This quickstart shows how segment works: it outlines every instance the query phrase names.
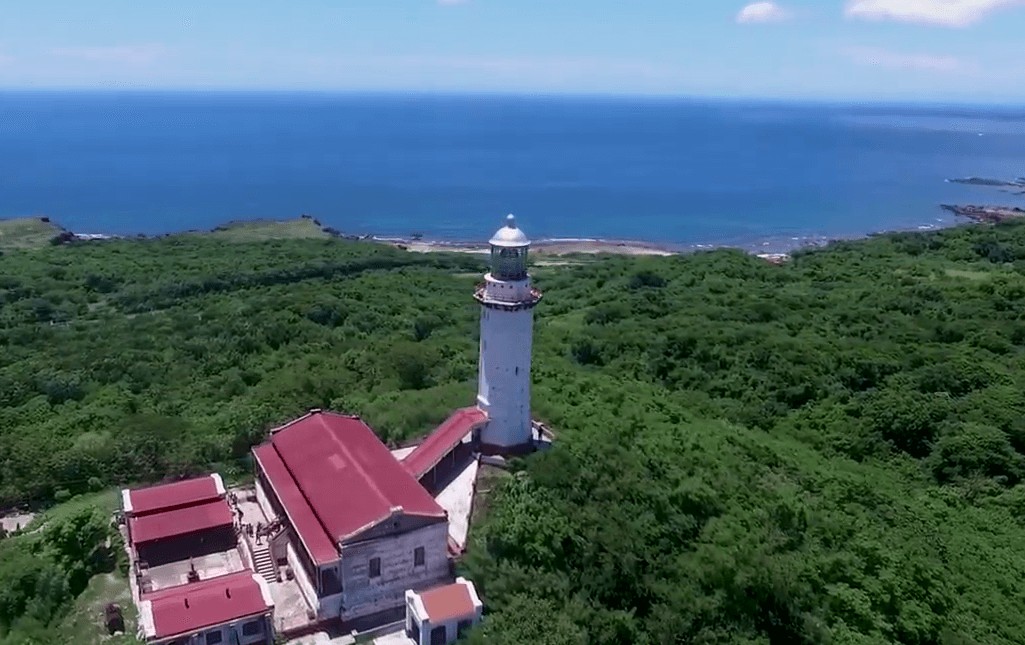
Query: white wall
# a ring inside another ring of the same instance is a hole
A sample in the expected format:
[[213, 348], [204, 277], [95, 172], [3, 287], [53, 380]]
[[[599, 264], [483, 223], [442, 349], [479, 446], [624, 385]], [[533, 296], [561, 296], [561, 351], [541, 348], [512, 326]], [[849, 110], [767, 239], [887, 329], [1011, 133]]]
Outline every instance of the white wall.
[[[427, 588], [448, 580], [450, 574], [447, 547], [448, 530], [447, 522], [440, 522], [421, 529], [346, 546], [342, 548], [343, 619], [351, 619], [403, 606], [406, 590]], [[375, 557], [381, 558], [381, 576], [369, 578], [369, 561]], [[425, 565], [414, 567], [414, 549], [422, 546], [425, 550]]]
[[[425, 607], [419, 595], [409, 591], [405, 597], [406, 606], [405, 629], [407, 634], [411, 632], [413, 624], [417, 626], [420, 638], [416, 645], [431, 645], [431, 633], [435, 628], [444, 627], [446, 635], [446, 643], [455, 643], [458, 639], [458, 627], [460, 620], [467, 620], [475, 625], [481, 621], [483, 605], [478, 596], [474, 586], [470, 583], [469, 591], [473, 607], [473, 614], [442, 623], [432, 623], [427, 615]], [[467, 584], [466, 580], [461, 577], [457, 579], [457, 583]]]
[[265, 518], [272, 520], [277, 517], [277, 513], [274, 510], [269, 501], [261, 483], [258, 478], [255, 481], [256, 500]]
[[481, 317], [478, 404], [489, 415], [489, 422], [482, 432], [482, 441], [487, 444], [509, 447], [530, 443], [532, 439], [530, 400], [530, 378], [533, 322], [533, 308], [509, 311], [482, 306]]
[[[238, 642], [242, 645], [273, 644], [273, 629], [268, 616], [262, 616], [223, 625], [217, 628], [206, 630], [186, 640], [191, 645], [207, 645], [206, 635], [211, 633], [218, 632], [222, 634], [222, 644], [227, 645], [234, 642], [233, 632], [238, 635]], [[262, 621], [261, 633], [247, 636], [242, 633], [243, 625], [253, 621]], [[180, 638], [167, 641], [157, 641], [158, 644], [164, 642], [179, 642]]]
[[319, 601], [316, 591], [315, 582], [310, 580], [306, 571], [296, 551], [293, 543], [290, 540], [287, 546], [287, 561], [293, 572], [294, 576], [307, 603], [311, 607], [319, 607]]

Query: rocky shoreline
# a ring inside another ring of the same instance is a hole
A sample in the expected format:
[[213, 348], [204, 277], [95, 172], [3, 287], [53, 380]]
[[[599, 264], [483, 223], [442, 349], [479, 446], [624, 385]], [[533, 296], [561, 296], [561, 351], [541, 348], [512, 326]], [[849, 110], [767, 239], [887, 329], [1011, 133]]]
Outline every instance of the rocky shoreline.
[[[957, 204], [941, 204], [942, 209], [959, 217], [963, 217], [977, 222], [992, 223], [997, 223], [1025, 216], [1025, 209], [1015, 206], [993, 205]], [[995, 188], [1002, 192], [1025, 196], [1025, 181], [1025, 177], [1016, 177], [1010, 180], [994, 178], [972, 176], [970, 177], [947, 179], [946, 182], [991, 188]]]
[[1007, 206], [973, 205], [958, 205], [942, 204], [941, 208], [957, 216], [964, 217], [979, 222], [996, 223], [1025, 216], [1025, 209]]

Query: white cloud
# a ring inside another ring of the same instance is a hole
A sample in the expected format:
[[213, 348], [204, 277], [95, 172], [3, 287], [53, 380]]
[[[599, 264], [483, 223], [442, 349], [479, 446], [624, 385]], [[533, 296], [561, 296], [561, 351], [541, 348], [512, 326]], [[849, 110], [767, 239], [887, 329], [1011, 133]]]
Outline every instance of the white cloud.
[[83, 61], [143, 65], [149, 64], [164, 54], [166, 50], [162, 45], [154, 44], [136, 45], [101, 46], [81, 47], [71, 47], [57, 48], [50, 51], [52, 55], [61, 57], [78, 59]]
[[882, 48], [855, 46], [842, 48], [842, 53], [852, 61], [859, 64], [880, 66], [888, 68], [948, 73], [969, 71], [972, 66], [962, 60], [953, 56], [918, 53], [899, 52]]
[[737, 14], [736, 21], [741, 24], [781, 22], [790, 17], [789, 12], [774, 2], [767, 1], [753, 3], [746, 6]]
[[1024, 0], [847, 0], [845, 15], [850, 18], [873, 20], [890, 20], [956, 27], [968, 26], [980, 20], [992, 12], [1002, 8], [1025, 4]]

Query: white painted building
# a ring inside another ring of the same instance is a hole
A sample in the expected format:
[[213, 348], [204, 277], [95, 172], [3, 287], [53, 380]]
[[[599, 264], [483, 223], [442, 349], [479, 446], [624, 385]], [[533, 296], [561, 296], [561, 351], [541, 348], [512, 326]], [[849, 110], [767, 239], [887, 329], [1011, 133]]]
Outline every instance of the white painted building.
[[505, 224], [490, 240], [490, 272], [486, 274], [484, 284], [478, 287], [475, 297], [481, 305], [478, 406], [489, 418], [481, 434], [481, 443], [493, 451], [503, 451], [532, 445], [532, 432], [530, 398], [533, 310], [542, 297], [540, 291], [533, 287], [527, 269], [530, 241], [517, 225], [513, 215], [509, 215]]
[[481, 621], [483, 605], [472, 582], [460, 577], [452, 584], [438, 587], [419, 593], [412, 591], [406, 592], [406, 611], [405, 626], [406, 636], [417, 645], [446, 645], [456, 642], [469, 628]]

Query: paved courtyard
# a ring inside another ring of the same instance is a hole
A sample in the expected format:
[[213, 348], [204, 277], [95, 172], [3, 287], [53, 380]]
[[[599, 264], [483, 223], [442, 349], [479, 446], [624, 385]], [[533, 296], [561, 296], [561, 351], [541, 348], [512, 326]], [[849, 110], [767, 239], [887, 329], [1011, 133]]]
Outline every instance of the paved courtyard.
[[2, 526], [3, 530], [9, 533], [25, 528], [35, 516], [33, 513], [15, 513], [10, 515], [0, 518], [0, 526]]
[[201, 580], [212, 578], [245, 570], [246, 567], [238, 550], [234, 548], [227, 551], [219, 552], [182, 561], [175, 562], [150, 568], [146, 574], [152, 583], [152, 591], [188, 584], [188, 573], [193, 565]]
[[436, 497], [437, 502], [449, 513], [449, 536], [461, 547], [465, 547], [468, 534], [472, 505], [474, 485], [479, 465], [479, 459], [473, 458], [467, 463], [440, 492]]

